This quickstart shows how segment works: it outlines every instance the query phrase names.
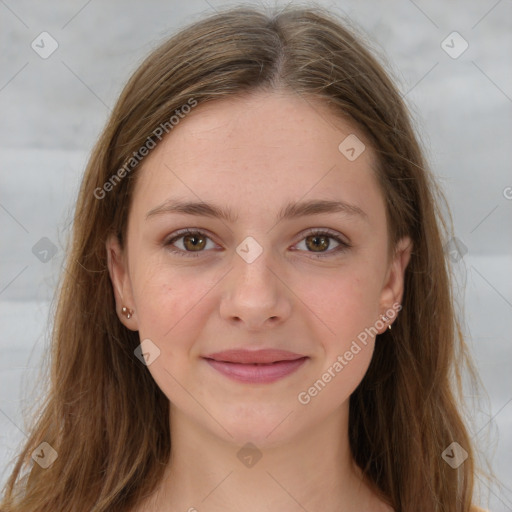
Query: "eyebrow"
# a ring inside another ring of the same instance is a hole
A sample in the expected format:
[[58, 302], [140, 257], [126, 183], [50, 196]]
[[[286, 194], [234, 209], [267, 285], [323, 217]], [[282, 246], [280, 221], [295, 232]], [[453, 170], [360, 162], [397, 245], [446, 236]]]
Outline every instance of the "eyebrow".
[[[341, 201], [323, 200], [310, 200], [301, 202], [292, 202], [281, 209], [277, 216], [277, 221], [312, 215], [339, 213], [360, 217], [367, 221], [367, 214], [358, 206]], [[146, 215], [146, 220], [156, 215], [169, 214], [175, 213], [218, 218], [222, 219], [228, 222], [234, 223], [238, 220], [238, 216], [233, 214], [232, 210], [211, 203], [203, 202], [184, 201], [177, 199], [168, 199], [164, 203], [149, 211]]]

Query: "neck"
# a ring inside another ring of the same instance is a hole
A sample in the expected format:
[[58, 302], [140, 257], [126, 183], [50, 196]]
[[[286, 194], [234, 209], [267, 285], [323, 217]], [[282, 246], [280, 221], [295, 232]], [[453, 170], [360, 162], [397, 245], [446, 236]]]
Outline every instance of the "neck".
[[348, 402], [330, 416], [320, 420], [315, 428], [291, 438], [278, 438], [278, 426], [272, 434], [273, 443], [265, 439], [249, 443], [220, 438], [183, 415], [171, 406], [171, 430], [172, 446], [170, 462], [149, 510], [168, 511], [226, 512], [242, 510], [249, 512], [261, 512], [267, 510], [308, 510], [339, 511], [390, 510], [377, 504], [376, 497], [362, 477], [362, 473], [353, 461], [350, 451], [348, 436]]

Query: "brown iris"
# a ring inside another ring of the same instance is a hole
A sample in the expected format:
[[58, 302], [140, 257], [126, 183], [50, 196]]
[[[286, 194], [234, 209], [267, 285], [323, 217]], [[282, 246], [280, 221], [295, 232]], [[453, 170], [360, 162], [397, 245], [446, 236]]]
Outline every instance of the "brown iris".
[[[194, 234], [187, 234], [183, 236], [183, 243], [186, 249], [192, 251], [198, 251], [204, 248], [206, 241], [206, 237], [203, 237], [201, 234], [198, 233]], [[190, 245], [187, 244], [187, 241], [189, 241], [192, 240]]]
[[[313, 248], [316, 249], [322, 249], [320, 250], [327, 249], [329, 246], [329, 237], [324, 235], [313, 235], [306, 237], [306, 244], [309, 249]], [[311, 239], [313, 242], [311, 245], [309, 242]], [[313, 252], [321, 252], [316, 250]]]

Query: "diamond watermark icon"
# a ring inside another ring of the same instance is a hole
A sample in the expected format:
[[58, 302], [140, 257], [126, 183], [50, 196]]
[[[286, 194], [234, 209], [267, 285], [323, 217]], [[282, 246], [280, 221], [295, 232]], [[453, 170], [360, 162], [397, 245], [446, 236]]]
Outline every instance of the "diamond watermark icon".
[[452, 442], [442, 453], [441, 455], [444, 461], [450, 465], [454, 469], [458, 468], [468, 457], [468, 453], [463, 449], [461, 445], [456, 442]]
[[31, 454], [31, 458], [44, 469], [46, 469], [51, 466], [58, 456], [57, 452], [50, 444], [46, 442], [42, 442]]
[[354, 161], [363, 153], [366, 148], [365, 144], [354, 134], [350, 134], [339, 144], [338, 148], [341, 153], [350, 161]]
[[441, 47], [452, 59], [456, 59], [460, 57], [469, 47], [469, 43], [465, 40], [461, 34], [456, 31], [452, 31], [441, 43]]
[[262, 453], [253, 443], [247, 442], [237, 453], [237, 457], [246, 467], [251, 468], [262, 458]]
[[253, 237], [249, 236], [244, 239], [236, 248], [236, 252], [249, 264], [256, 260], [261, 254], [263, 252], [263, 248], [261, 246]]
[[152, 364], [160, 355], [160, 350], [154, 342], [148, 338], [143, 340], [139, 346], [134, 350], [134, 353], [139, 360], [145, 365], [148, 366]]
[[34, 51], [43, 59], [49, 58], [57, 49], [59, 45], [57, 41], [47, 32], [43, 31], [32, 41], [31, 46]]
[[459, 238], [453, 237], [445, 244], [444, 249], [445, 254], [449, 257], [452, 262], [457, 263], [469, 252], [466, 246]]
[[54, 257], [57, 252], [57, 247], [46, 237], [42, 237], [32, 248], [32, 252], [42, 263], [46, 263]]

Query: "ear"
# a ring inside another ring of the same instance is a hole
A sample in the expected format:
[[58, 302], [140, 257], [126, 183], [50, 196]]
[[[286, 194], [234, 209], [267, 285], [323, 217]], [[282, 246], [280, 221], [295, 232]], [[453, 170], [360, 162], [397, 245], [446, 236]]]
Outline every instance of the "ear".
[[388, 316], [390, 326], [398, 313], [396, 304], [400, 304], [402, 300], [404, 289], [404, 281], [405, 271], [410, 260], [413, 247], [412, 240], [408, 237], [404, 237], [398, 242], [391, 262], [389, 266], [383, 288], [381, 292], [380, 303], [380, 310], [382, 315], [386, 316], [386, 312], [390, 310], [395, 312], [393, 317]]
[[123, 307], [134, 310], [134, 303], [131, 282], [129, 275], [126, 254], [120, 246], [118, 238], [114, 235], [110, 235], [106, 242], [106, 246], [108, 266], [109, 273], [113, 288], [116, 304], [116, 308], [117, 314], [121, 322], [129, 329], [133, 331], [138, 331], [138, 325], [136, 313], [135, 310], [129, 320], [122, 312]]

